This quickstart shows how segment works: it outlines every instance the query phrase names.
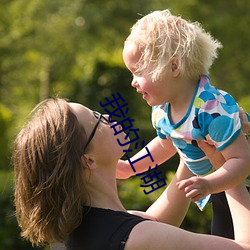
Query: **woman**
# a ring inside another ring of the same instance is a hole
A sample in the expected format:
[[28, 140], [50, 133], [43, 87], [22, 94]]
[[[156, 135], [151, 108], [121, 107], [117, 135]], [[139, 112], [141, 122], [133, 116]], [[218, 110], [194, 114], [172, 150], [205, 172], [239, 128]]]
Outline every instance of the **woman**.
[[250, 223], [250, 201], [246, 189], [242, 185], [227, 191], [227, 196], [232, 213], [235, 229], [235, 241], [214, 236], [195, 234], [173, 226], [179, 226], [190, 202], [185, 197], [185, 193], [177, 188], [178, 180], [187, 178], [191, 175], [181, 162], [176, 175], [173, 180], [157, 201], [145, 212], [127, 212], [118, 197], [116, 182], [116, 165], [123, 153], [124, 148], [118, 146], [117, 139], [124, 140], [124, 134], [120, 133], [115, 137], [108, 121], [107, 117], [76, 103], [68, 103], [62, 99], [50, 99], [43, 102], [36, 108], [32, 117], [25, 127], [19, 133], [15, 141], [13, 156], [15, 172], [15, 198], [17, 219], [22, 230], [22, 235], [34, 245], [40, 245], [57, 242], [65, 242], [66, 249], [105, 249], [112, 250], [123, 249], [127, 250], [134, 249], [233, 249], [250, 249], [250, 237], [247, 229]]

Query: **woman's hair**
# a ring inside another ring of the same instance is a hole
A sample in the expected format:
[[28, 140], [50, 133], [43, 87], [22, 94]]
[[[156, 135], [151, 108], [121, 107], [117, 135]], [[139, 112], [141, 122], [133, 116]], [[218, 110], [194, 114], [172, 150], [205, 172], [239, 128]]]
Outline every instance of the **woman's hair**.
[[135, 25], [131, 28], [131, 32], [125, 43], [131, 42], [142, 54], [138, 64], [138, 72], [146, 72], [151, 74], [153, 82], [154, 81], [164, 75], [164, 68], [170, 63], [172, 58], [174, 57], [178, 59], [178, 66], [182, 75], [186, 75], [193, 79], [200, 75], [209, 73], [209, 70], [214, 60], [217, 56], [217, 49], [222, 47], [221, 43], [213, 38], [208, 32], [207, 34], [198, 22], [189, 22], [179, 17], [172, 15], [169, 10], [164, 10], [162, 11], [155, 11], [143, 17], [135, 23]]
[[29, 240], [34, 245], [43, 245], [47, 243], [57, 242], [61, 242], [65, 240], [70, 232], [79, 225], [82, 219], [83, 205], [85, 204], [87, 195], [84, 186], [84, 178], [83, 174], [85, 165], [81, 158], [86, 140], [86, 134], [84, 129], [79, 123], [76, 116], [72, 113], [67, 102], [62, 99], [47, 99], [37, 106], [33, 112], [32, 117], [23, 129], [19, 133], [14, 143], [13, 157], [13, 161], [15, 173], [15, 196], [16, 214], [18, 222], [22, 230], [22, 236]]

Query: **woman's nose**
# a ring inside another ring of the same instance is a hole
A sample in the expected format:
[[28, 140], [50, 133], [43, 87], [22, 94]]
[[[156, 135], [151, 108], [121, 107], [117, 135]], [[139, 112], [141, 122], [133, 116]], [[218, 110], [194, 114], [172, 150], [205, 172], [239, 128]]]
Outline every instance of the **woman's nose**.
[[111, 120], [111, 116], [107, 114], [102, 115], [108, 120], [110, 124], [113, 122], [115, 122]]

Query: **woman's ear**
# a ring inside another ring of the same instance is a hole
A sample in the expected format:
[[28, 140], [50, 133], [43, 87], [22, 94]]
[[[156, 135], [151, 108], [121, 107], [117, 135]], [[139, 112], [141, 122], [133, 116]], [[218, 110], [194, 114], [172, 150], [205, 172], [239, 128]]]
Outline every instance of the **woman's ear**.
[[178, 58], [174, 57], [172, 58], [170, 64], [171, 62], [171, 69], [174, 77], [178, 76], [180, 72], [179, 66], [179, 62]]
[[93, 157], [87, 155], [83, 155], [82, 157], [82, 161], [83, 160], [86, 165], [87, 163], [87, 165], [89, 169], [93, 169], [97, 168], [95, 160]]

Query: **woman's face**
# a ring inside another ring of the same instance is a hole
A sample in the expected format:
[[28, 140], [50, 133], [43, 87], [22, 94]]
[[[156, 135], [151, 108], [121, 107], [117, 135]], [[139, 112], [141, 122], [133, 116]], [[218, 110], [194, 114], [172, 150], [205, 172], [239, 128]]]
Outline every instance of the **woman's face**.
[[[91, 134], [96, 126], [96, 130], [92, 139], [86, 149], [86, 151], [92, 152], [96, 155], [102, 156], [104, 160], [104, 158], [112, 158], [111, 155], [118, 158], [118, 159], [124, 154], [123, 150], [127, 149], [129, 146], [129, 144], [123, 147], [118, 144], [117, 139], [119, 139], [121, 143], [126, 143], [129, 139], [125, 140], [125, 133], [120, 133], [114, 136], [114, 130], [109, 126], [112, 125], [105, 122], [105, 118], [102, 122], [102, 118], [98, 124], [98, 118], [93, 111], [82, 105], [77, 103], [68, 103], [73, 113], [76, 115], [79, 122], [84, 128], [87, 136], [87, 140], [89, 139]], [[116, 126], [116, 130], [120, 130], [122, 129], [121, 125], [118, 129]], [[108, 115], [102, 115], [107, 119], [108, 119]]]

